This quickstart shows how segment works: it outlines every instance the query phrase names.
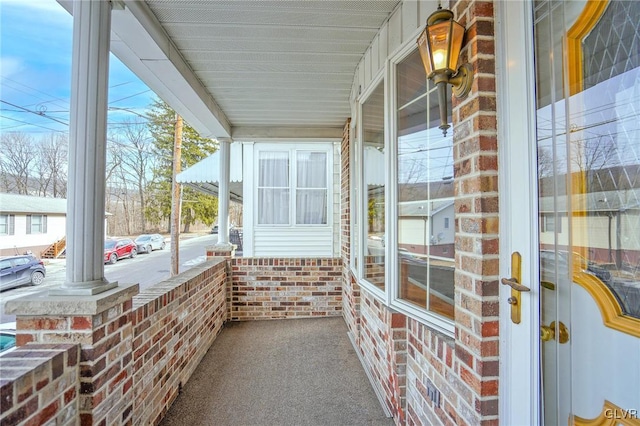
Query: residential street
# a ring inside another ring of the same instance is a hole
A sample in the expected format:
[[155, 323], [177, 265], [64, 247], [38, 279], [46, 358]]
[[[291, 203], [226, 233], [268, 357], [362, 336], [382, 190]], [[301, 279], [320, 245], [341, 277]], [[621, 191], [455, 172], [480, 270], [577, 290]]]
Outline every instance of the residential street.
[[[170, 246], [167, 240], [167, 247], [163, 250], [157, 250], [149, 254], [140, 254], [136, 257], [123, 259], [113, 265], [105, 264], [105, 277], [110, 281], [117, 281], [121, 283], [138, 283], [141, 290], [164, 280], [170, 276], [170, 261], [171, 257]], [[15, 317], [10, 315], [4, 315], [4, 306], [6, 302], [15, 298], [40, 291], [60, 286], [66, 275], [66, 263], [64, 259], [48, 261], [47, 267], [47, 275], [42, 285], [36, 287], [25, 286], [0, 292], [0, 323], [15, 321]], [[194, 266], [205, 261], [205, 247], [217, 243], [217, 235], [212, 234], [181, 240], [179, 256], [180, 264], [180, 272], [184, 272]]]

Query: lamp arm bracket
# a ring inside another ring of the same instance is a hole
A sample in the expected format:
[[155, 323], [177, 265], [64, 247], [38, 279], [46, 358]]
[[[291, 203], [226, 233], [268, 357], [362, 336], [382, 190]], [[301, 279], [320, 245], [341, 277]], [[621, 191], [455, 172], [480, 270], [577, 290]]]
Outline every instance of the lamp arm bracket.
[[470, 64], [466, 63], [458, 67], [456, 74], [450, 77], [448, 82], [453, 86], [453, 94], [458, 98], [463, 98], [467, 96], [471, 89], [473, 81], [473, 69]]

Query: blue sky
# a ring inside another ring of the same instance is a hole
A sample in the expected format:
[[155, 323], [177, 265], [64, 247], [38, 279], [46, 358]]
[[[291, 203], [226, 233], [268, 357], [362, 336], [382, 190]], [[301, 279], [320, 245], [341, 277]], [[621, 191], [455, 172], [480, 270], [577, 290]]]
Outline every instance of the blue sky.
[[[0, 0], [0, 101], [0, 130], [40, 134], [48, 134], [53, 131], [68, 132], [69, 111], [72, 47], [72, 16], [54, 0]], [[109, 83], [109, 107], [114, 108], [124, 108], [142, 114], [156, 95], [115, 57], [111, 55]], [[108, 122], [116, 124], [142, 119], [126, 111], [110, 110]], [[117, 125], [110, 125], [110, 131], [117, 129]]]

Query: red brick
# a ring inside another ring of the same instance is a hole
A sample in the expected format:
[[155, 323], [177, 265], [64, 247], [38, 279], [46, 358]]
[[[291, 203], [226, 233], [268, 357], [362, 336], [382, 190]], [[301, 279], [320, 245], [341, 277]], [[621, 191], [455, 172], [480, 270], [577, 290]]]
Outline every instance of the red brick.
[[79, 317], [71, 317], [71, 329], [74, 330], [90, 330], [93, 328], [92, 319], [91, 317], [83, 317], [77, 316]]
[[494, 337], [499, 335], [499, 321], [495, 320], [497, 321], [490, 321], [482, 323], [482, 336], [485, 337]]

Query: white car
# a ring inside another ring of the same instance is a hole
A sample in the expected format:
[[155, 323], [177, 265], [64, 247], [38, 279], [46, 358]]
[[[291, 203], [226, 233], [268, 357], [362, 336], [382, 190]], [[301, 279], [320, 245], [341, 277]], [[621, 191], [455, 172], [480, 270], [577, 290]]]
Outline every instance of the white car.
[[166, 244], [163, 236], [159, 234], [143, 234], [135, 239], [135, 243], [137, 246], [137, 253], [150, 253], [154, 250], [162, 250], [165, 248]]

